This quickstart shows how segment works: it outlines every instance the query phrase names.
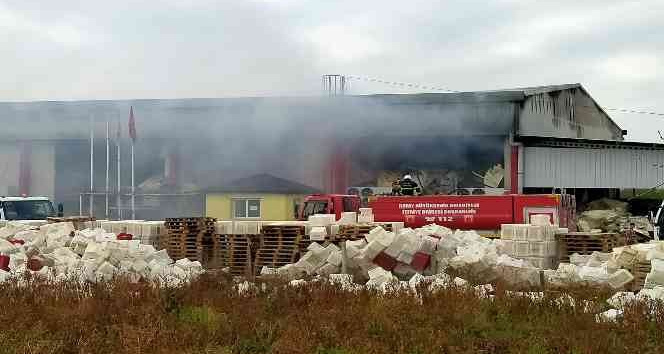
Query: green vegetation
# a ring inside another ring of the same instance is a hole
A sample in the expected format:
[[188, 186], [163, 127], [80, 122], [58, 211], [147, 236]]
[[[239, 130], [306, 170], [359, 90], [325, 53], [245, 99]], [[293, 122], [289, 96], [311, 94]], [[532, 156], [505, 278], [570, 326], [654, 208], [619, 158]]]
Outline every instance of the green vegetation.
[[482, 298], [465, 289], [452, 289], [435, 292], [422, 291], [420, 298], [407, 293], [383, 295], [371, 291], [347, 292], [328, 284], [314, 283], [298, 288], [289, 287], [280, 282], [269, 282], [264, 291], [252, 290], [249, 294], [239, 295], [228, 277], [221, 275], [207, 275], [181, 289], [159, 289], [147, 284], [132, 284], [119, 280], [106, 284], [89, 285], [32, 283], [28, 285], [6, 284], [0, 289], [3, 305], [0, 317], [3, 327], [0, 335], [1, 353], [304, 353], [327, 354], [380, 353], [652, 353], [664, 350], [664, 310], [659, 304], [652, 314], [643, 304], [627, 308], [623, 318], [616, 322], [596, 322], [594, 313], [606, 310], [602, 300], [608, 293], [589, 289], [575, 289], [569, 293], [578, 305], [584, 300], [595, 300], [599, 303], [588, 314], [568, 302], [560, 302], [561, 292], [547, 292], [543, 300], [535, 301], [498, 290], [493, 299]]

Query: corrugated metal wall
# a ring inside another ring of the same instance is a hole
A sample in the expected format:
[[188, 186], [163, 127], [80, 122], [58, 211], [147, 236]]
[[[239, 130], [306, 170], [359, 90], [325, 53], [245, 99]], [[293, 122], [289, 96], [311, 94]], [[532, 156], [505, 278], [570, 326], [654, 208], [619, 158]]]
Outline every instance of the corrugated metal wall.
[[543, 147], [524, 147], [524, 187], [554, 187], [577, 188], [652, 188], [664, 182], [664, 150], [623, 148], [565, 148]]

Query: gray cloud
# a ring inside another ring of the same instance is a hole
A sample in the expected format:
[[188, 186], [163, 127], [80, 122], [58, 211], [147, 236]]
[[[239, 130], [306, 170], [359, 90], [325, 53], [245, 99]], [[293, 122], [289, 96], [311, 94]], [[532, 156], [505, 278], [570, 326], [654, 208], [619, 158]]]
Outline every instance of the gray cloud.
[[[171, 0], [155, 2], [120, 0], [111, 2], [6, 0], [0, 2], [0, 65], [5, 68], [0, 93], [1, 100], [149, 98], [250, 96], [319, 94], [319, 76], [330, 71], [448, 87], [458, 90], [479, 90], [581, 81], [602, 106], [664, 111], [660, 98], [664, 95], [664, 21], [664, 3], [658, 0], [642, 1], [605, 0], [548, 2], [528, 0], [480, 1], [476, 0], [430, 1], [341, 0], [333, 1], [294, 0], [212, 1]], [[630, 139], [656, 141], [655, 129], [664, 129], [664, 117], [611, 113], [618, 123], [630, 131]], [[378, 84], [351, 82], [352, 93], [413, 92]]]

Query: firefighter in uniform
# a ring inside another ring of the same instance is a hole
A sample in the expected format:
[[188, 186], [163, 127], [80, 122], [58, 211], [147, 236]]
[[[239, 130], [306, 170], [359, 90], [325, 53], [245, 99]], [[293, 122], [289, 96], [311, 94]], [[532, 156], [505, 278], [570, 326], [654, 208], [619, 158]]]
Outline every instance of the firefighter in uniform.
[[419, 185], [414, 181], [413, 181], [411, 176], [409, 175], [405, 175], [403, 179], [399, 182], [400, 190], [401, 195], [410, 196], [420, 195], [421, 191]]

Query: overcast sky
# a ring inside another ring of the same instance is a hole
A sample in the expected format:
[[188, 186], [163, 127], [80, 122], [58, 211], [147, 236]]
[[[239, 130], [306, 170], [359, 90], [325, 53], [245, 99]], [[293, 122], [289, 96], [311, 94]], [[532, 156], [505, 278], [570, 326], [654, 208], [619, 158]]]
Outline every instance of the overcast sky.
[[[409, 1], [375, 0], [164, 0], [156, 1], [0, 0], [0, 63], [2, 67], [0, 101], [31, 100], [214, 97], [281, 95], [319, 95], [321, 74], [338, 73], [444, 87], [456, 90], [477, 90], [581, 82], [602, 106], [664, 112], [664, 1], [574, 0]], [[664, 128], [664, 116], [610, 113], [629, 133], [630, 140], [658, 141], [656, 130]], [[350, 81], [351, 93], [422, 92], [373, 83]]]

